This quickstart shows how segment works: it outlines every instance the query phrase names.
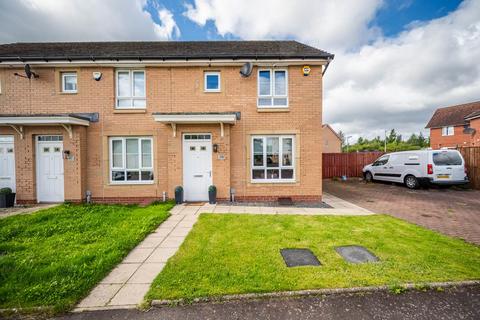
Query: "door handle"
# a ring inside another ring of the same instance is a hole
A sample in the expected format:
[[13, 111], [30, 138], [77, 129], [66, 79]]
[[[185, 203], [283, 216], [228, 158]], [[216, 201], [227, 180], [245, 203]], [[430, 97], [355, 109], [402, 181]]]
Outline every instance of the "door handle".
[[203, 175], [194, 175], [194, 177], [199, 178], [203, 177]]
[[393, 169], [395, 167], [391, 166], [390, 165], [389, 169]]
[[210, 169], [209, 173], [209, 177], [213, 176], [212, 175], [212, 171]]

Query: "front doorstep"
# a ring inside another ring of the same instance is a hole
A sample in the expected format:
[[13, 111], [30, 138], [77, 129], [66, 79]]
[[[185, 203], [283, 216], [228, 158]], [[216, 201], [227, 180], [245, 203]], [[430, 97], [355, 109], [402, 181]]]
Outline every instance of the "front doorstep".
[[413, 283], [408, 283], [394, 287], [385, 285], [381, 286], [356, 287], [346, 288], [337, 288], [315, 289], [292, 291], [286, 291], [262, 293], [256, 293], [238, 294], [218, 296], [194, 298], [193, 300], [184, 299], [160, 300], [152, 300], [150, 304], [153, 307], [160, 307], [178, 305], [184, 305], [194, 303], [221, 302], [236, 300], [265, 299], [269, 298], [290, 297], [301, 297], [319, 295], [327, 295], [351, 293], [363, 293], [383, 291], [391, 291], [398, 288], [403, 292], [404, 290], [427, 289], [427, 288], [434, 289], [457, 287], [473, 286], [480, 285], [480, 280], [466, 280], [468, 281], [445, 282]]

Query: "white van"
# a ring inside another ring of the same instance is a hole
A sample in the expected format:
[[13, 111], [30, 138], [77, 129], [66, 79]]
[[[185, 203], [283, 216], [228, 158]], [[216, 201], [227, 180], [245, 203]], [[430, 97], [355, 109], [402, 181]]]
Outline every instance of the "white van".
[[468, 183], [465, 164], [463, 157], [457, 150], [441, 149], [443, 150], [429, 150], [407, 151], [385, 154], [372, 163], [363, 168], [363, 174], [366, 181], [370, 181], [377, 180], [404, 183], [408, 188], [413, 189], [417, 188], [421, 185], [435, 184], [442, 185], [456, 185]]

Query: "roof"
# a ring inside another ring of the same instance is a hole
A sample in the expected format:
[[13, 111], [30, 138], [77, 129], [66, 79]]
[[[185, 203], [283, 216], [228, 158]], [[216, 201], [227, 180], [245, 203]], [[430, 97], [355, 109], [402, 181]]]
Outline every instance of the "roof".
[[480, 101], [473, 102], [464, 104], [441, 108], [437, 109], [430, 120], [426, 126], [426, 128], [437, 128], [447, 126], [457, 126], [464, 125], [468, 124], [466, 120], [470, 116], [480, 111]]
[[334, 55], [322, 50], [294, 41], [151, 41], [147, 42], [141, 41], [131, 42], [62, 42], [40, 43], [16, 43], [0, 45], [0, 62], [9, 61], [21, 61], [76, 60], [94, 59], [124, 60], [141, 59], [155, 60], [190, 59], [328, 59], [333, 59]]
[[323, 123], [322, 128], [327, 128], [333, 132], [337, 138], [341, 141], [342, 139], [338, 133], [328, 124], [324, 124]]

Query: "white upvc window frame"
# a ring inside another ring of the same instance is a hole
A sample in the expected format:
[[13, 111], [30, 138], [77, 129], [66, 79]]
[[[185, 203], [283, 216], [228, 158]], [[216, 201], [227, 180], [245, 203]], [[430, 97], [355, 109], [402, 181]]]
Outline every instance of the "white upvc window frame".
[[[289, 90], [288, 81], [288, 70], [285, 68], [262, 68], [257, 70], [257, 108], [261, 109], [266, 108], [266, 109], [271, 108], [289, 108], [289, 99], [288, 94]], [[275, 72], [277, 71], [285, 72], [285, 95], [277, 95], [275, 92]], [[268, 71], [270, 74], [270, 89], [268, 95], [260, 95], [260, 72]], [[260, 98], [270, 98], [272, 104], [268, 105], [260, 105], [259, 102]], [[286, 99], [286, 105], [278, 105], [274, 104], [275, 98]]]
[[[109, 148], [109, 178], [110, 184], [116, 185], [145, 184], [154, 184], [155, 178], [154, 162], [153, 143], [153, 138], [148, 136], [113, 136], [108, 138]], [[128, 169], [127, 166], [126, 139], [138, 139], [138, 168], [134, 168]], [[122, 141], [122, 167], [114, 167], [113, 156], [113, 141]], [[150, 142], [151, 166], [143, 166], [142, 151], [142, 140], [149, 140]], [[139, 171], [139, 180], [127, 180], [127, 171]], [[121, 181], [113, 180], [113, 171], [123, 171], [124, 173], [125, 180]], [[153, 175], [153, 180], [141, 180], [141, 171], [151, 171]]]
[[[62, 93], [77, 93], [78, 91], [78, 76], [76, 72], [61, 72], [62, 89]], [[66, 77], [73, 77], [71, 76], [75, 76], [75, 85], [76, 89], [72, 90], [70, 90], [66, 89]]]
[[[250, 166], [250, 179], [251, 183], [296, 183], [296, 160], [295, 162], [296, 146], [295, 135], [272, 134], [272, 135], [251, 135]], [[267, 144], [266, 142], [267, 138], [279, 138], [279, 167], [267, 167]], [[292, 139], [292, 154], [291, 165], [283, 165], [283, 138], [288, 138]], [[254, 161], [254, 139], [262, 139], [263, 149], [263, 166], [255, 166]], [[277, 179], [267, 179], [267, 170], [273, 170], [279, 170], [280, 177]], [[283, 169], [293, 170], [292, 178], [286, 179], [281, 179], [281, 173]], [[253, 170], [264, 170], [265, 179], [254, 179], [253, 174]]]
[[442, 136], [453, 136], [454, 134], [454, 126], [445, 126], [441, 128], [442, 132]]
[[[146, 80], [146, 71], [143, 69], [117, 69], [115, 72], [115, 109], [146, 109], [146, 89], [147, 85]], [[119, 73], [123, 73], [125, 72], [129, 72], [130, 90], [130, 96], [119, 96], [119, 81], [118, 77]], [[134, 73], [143, 73], [144, 77], [144, 91], [143, 96], [135, 96], [134, 91], [135, 90], [134, 83]], [[130, 100], [131, 104], [127, 106], [119, 106], [119, 100]], [[135, 106], [134, 101], [145, 101], [144, 106]]]
[[[221, 92], [221, 75], [219, 71], [208, 71], [204, 72], [204, 92]], [[218, 78], [218, 88], [214, 89], [211, 89], [207, 88], [207, 77], [209, 76], [217, 76]]]

